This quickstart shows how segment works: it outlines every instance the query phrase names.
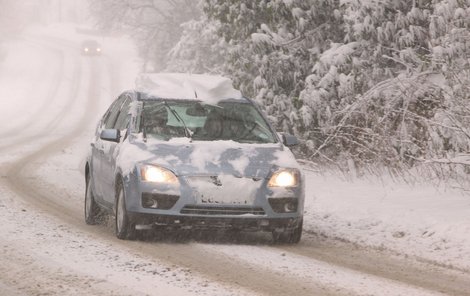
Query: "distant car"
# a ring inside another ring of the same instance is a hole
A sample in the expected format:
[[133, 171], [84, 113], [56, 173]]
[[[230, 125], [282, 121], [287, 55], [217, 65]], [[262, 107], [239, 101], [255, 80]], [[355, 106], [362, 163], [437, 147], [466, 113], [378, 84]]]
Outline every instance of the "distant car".
[[86, 40], [82, 42], [81, 47], [81, 51], [82, 55], [100, 55], [102, 50], [101, 47], [101, 45], [95, 40]]
[[85, 173], [86, 180], [85, 219], [87, 224], [97, 224], [103, 211], [114, 216], [116, 236], [121, 239], [132, 239], [138, 230], [163, 228], [200, 229], [229, 229], [272, 232], [274, 241], [296, 243], [300, 241], [302, 232], [304, 200], [304, 177], [289, 147], [298, 144], [294, 136], [277, 134], [253, 101], [240, 95], [239, 91], [232, 88], [231, 80], [216, 76], [173, 74], [149, 74], [141, 76], [139, 89], [123, 92], [111, 105], [99, 122], [86, 162]]

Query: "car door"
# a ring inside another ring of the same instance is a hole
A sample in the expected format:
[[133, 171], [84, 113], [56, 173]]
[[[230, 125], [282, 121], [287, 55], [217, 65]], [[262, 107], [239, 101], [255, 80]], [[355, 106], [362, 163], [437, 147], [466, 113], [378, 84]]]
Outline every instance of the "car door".
[[92, 186], [95, 198], [99, 202], [103, 201], [102, 194], [102, 185], [100, 167], [101, 155], [102, 151], [100, 135], [102, 128], [104, 120], [109, 116], [110, 109], [108, 109], [99, 122], [96, 128], [94, 137], [91, 143], [90, 169]]
[[120, 145], [126, 138], [126, 131], [129, 120], [129, 113], [131, 98], [126, 94], [120, 97], [119, 99], [121, 103], [113, 123], [106, 127], [120, 130], [121, 138], [119, 143], [107, 141], [103, 141], [104, 152], [101, 161], [101, 169], [103, 181], [102, 185], [103, 187], [103, 198], [106, 203], [114, 203], [115, 193], [116, 156], [119, 152]]
[[92, 146], [93, 146], [92, 169], [95, 186], [94, 185], [95, 192], [94, 192], [98, 201], [103, 201], [106, 203], [107, 199], [105, 199], [106, 186], [105, 185], [106, 180], [105, 175], [105, 168], [103, 165], [104, 160], [109, 149], [108, 141], [100, 140], [100, 135], [103, 130], [113, 128], [118, 117], [120, 108], [125, 98], [118, 97], [111, 105], [103, 117], [97, 130], [96, 138]]

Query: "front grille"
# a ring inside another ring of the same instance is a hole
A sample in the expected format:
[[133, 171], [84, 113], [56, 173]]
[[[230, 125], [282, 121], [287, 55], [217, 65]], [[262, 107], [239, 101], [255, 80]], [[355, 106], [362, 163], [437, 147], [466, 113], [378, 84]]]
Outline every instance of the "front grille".
[[191, 205], [187, 205], [179, 212], [182, 214], [206, 215], [244, 215], [248, 214], [257, 215], [265, 215], [265, 211], [259, 207], [253, 208], [255, 207], [219, 207], [209, 206]]

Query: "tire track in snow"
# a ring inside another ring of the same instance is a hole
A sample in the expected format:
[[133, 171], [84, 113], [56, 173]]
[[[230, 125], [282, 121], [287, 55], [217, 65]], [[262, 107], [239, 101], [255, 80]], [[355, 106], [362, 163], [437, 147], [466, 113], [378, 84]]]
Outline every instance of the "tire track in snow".
[[[13, 287], [17, 286], [21, 291], [25, 291], [30, 295], [42, 294], [49, 289], [48, 284], [58, 284], [62, 291], [64, 286], [80, 293], [85, 291], [94, 292], [99, 292], [88, 285], [94, 280], [84, 278], [80, 275], [75, 276], [69, 275], [56, 275], [57, 270], [50, 270], [50, 267], [43, 267], [34, 265], [35, 260], [31, 260], [27, 255], [23, 254], [15, 259], [16, 254], [18, 254], [22, 251], [18, 249], [5, 249], [6, 245], [2, 250], [4, 255], [9, 255], [2, 261], [2, 265], [0, 269], [7, 268], [10, 272], [3, 272], [2, 278], [10, 283]], [[22, 174], [33, 160], [35, 155], [39, 155], [38, 151], [10, 164], [2, 164], [2, 170], [7, 170], [6, 176], [0, 179], [0, 182], [14, 190], [18, 188], [22, 182], [29, 183], [30, 180]], [[33, 136], [21, 136], [18, 140], [0, 148], [1, 152], [12, 150], [16, 151], [33, 139], [46, 139], [50, 138], [50, 132], [55, 129], [48, 128], [55, 122], [59, 121], [65, 117], [65, 112], [61, 112], [39, 133]], [[75, 98], [75, 93], [79, 86], [81, 81], [81, 64], [76, 62], [73, 70], [76, 78], [73, 82], [69, 95], [72, 100]], [[39, 198], [34, 193], [34, 188], [30, 187], [26, 187], [20, 192], [25, 201], [33, 200]], [[59, 87], [64, 81], [63, 75], [57, 76], [58, 80], [50, 89], [49, 95], [54, 99], [58, 92]], [[38, 199], [37, 203], [53, 205], [45, 199]], [[42, 109], [45, 113], [50, 102], [46, 100], [47, 103], [43, 105]], [[52, 143], [57, 147], [59, 146], [60, 138]], [[23, 265], [29, 267], [25, 270], [21, 270]], [[54, 51], [58, 49], [48, 48]], [[22, 280], [22, 276], [27, 277]], [[74, 280], [66, 280], [70, 278]]]
[[[237, 283], [241, 286], [249, 288], [255, 292], [273, 295], [284, 295], [288, 294], [305, 295], [335, 295], [341, 293], [308, 285], [301, 281], [285, 275], [236, 262], [231, 258], [216, 252], [210, 252], [201, 244], [174, 244], [147, 242], [124, 242], [116, 240], [107, 227], [90, 227], [83, 224], [81, 212], [71, 208], [69, 204], [56, 200], [52, 195], [61, 196], [67, 193], [46, 184], [35, 186], [22, 180], [14, 185], [16, 191], [21, 193], [31, 203], [49, 212], [80, 229], [87, 231], [100, 238], [104, 238], [115, 244], [119, 244], [132, 251], [170, 262], [179, 266], [190, 268], [217, 281], [224, 282], [230, 284]], [[325, 250], [319, 254], [315, 254], [316, 245], [305, 246], [302, 242], [299, 246], [291, 247], [280, 247], [282, 250], [335, 265], [344, 267], [390, 279], [394, 279], [396, 270], [389, 273], [385, 271], [369, 270], [374, 263], [370, 264], [364, 263], [371, 258], [364, 255], [364, 250], [358, 252], [365, 258], [358, 262], [348, 262], [347, 256], [339, 254], [350, 252], [349, 248], [334, 252]], [[75, 137], [71, 136], [58, 139], [40, 150], [16, 163], [14, 168], [10, 170], [9, 179], [21, 179], [23, 175], [21, 168], [35, 162], [39, 159], [46, 158], [74, 142]], [[411, 280], [398, 279], [399, 282], [408, 283], [413, 286], [426, 285], [426, 282], [418, 284]], [[81, 131], [81, 127], [71, 131], [72, 135]], [[35, 197], [30, 197], [32, 191], [36, 192]], [[392, 268], [399, 270], [402, 266], [396, 266]], [[86, 124], [88, 120], [82, 120], [81, 124]], [[261, 249], [270, 247], [262, 246]], [[468, 295], [466, 294], [454, 294], [458, 295]]]
[[388, 253], [365, 247], [359, 247], [351, 243], [346, 243], [330, 240], [325, 243], [325, 239], [317, 238], [318, 242], [312, 242], [312, 239], [303, 241], [298, 246], [283, 246], [276, 248], [284, 251], [331, 264], [344, 267], [349, 269], [398, 282], [436, 292], [443, 292], [450, 295], [470, 296], [470, 274], [464, 271], [447, 268], [426, 262], [419, 262], [419, 258], [392, 256], [391, 252]]
[[[217, 282], [249, 289], [256, 293], [271, 295], [284, 295], [292, 293], [299, 295], [310, 295], [317, 292], [323, 295], [338, 295], [338, 293], [329, 292], [327, 288], [308, 285], [298, 280], [274, 273], [264, 271], [262, 276], [251, 267], [233, 261], [229, 258], [215, 254], [210, 254], [203, 250], [186, 245], [171, 245], [167, 244], [126, 242], [117, 240], [112, 233], [104, 231], [102, 227], [92, 228], [84, 224], [81, 211], [71, 208], [64, 199], [60, 198], [61, 194], [48, 184], [43, 184], [43, 187], [36, 187], [26, 172], [31, 170], [31, 165], [54, 154], [73, 143], [76, 136], [82, 132], [92, 116], [93, 112], [85, 112], [75, 127], [65, 135], [43, 146], [39, 149], [14, 162], [9, 168], [4, 181], [6, 185], [33, 206], [57, 217], [78, 228], [92, 233], [108, 240], [114, 244], [120, 244], [130, 250], [139, 252], [152, 257], [180, 266], [190, 268], [196, 272]], [[92, 83], [85, 110], [93, 109], [96, 103], [93, 92], [99, 84], [96, 79], [92, 79]], [[76, 89], [79, 84], [76, 80], [72, 89]], [[72, 91], [71, 95], [76, 92]]]
[[[15, 126], [7, 126], [12, 129], [1, 130], [0, 135], [3, 141], [8, 138], [21, 133], [25, 131], [28, 126], [32, 126], [36, 119], [35, 117], [30, 117], [27, 121], [23, 122], [19, 125]], [[47, 46], [48, 49], [55, 53], [53, 54], [58, 57], [58, 67], [55, 69], [53, 77], [63, 77], [64, 69], [64, 53], [60, 50], [55, 47]], [[49, 84], [48, 90], [46, 92], [46, 96], [50, 98], [57, 98], [57, 94], [61, 81], [57, 80], [53, 83]], [[50, 101], [45, 100], [43, 104], [40, 106], [36, 112], [36, 114], [40, 115], [46, 111], [51, 103]], [[26, 38], [22, 39], [29, 42], [30, 44], [41, 45], [38, 41], [28, 40]], [[17, 141], [15, 144], [5, 145], [0, 148], [4, 149], [10, 147], [13, 145], [18, 145]], [[23, 140], [23, 144], [24, 142], [27, 140]]]
[[[81, 75], [81, 67], [76, 67], [81, 64], [72, 62], [66, 63], [65, 53], [58, 44], [64, 41], [59, 42], [56, 38], [48, 42], [33, 36], [26, 36], [20, 39], [31, 44], [34, 44], [52, 51], [59, 60], [59, 66], [54, 77], [59, 79], [52, 79], [54, 83], [49, 84], [48, 90], [45, 96], [52, 99], [50, 100], [44, 100], [44, 103], [40, 106], [36, 112], [37, 117], [30, 117], [28, 121], [24, 122], [20, 125], [16, 126], [12, 129], [7, 131], [1, 135], [2, 140], [4, 140], [19, 134], [20, 138], [8, 143], [0, 147], [0, 150], [8, 150], [9, 148], [22, 146], [38, 138], [43, 138], [57, 129], [57, 124], [63, 120], [67, 114], [66, 112], [60, 112], [56, 114], [54, 118], [50, 119], [46, 126], [41, 128], [41, 131], [32, 135], [25, 137], [23, 133], [28, 132], [27, 127], [30, 126], [37, 125], [37, 118], [41, 118], [41, 114], [46, 114], [49, 110], [51, 105], [58, 102], [60, 99], [59, 94], [61, 86], [65, 80], [68, 80], [78, 82]], [[73, 76], [68, 78], [65, 76], [66, 70], [66, 66], [73, 66]], [[74, 82], [74, 92], [78, 91], [79, 84]], [[76, 93], [70, 91], [68, 97], [74, 98]], [[65, 42], [70, 47], [72, 42]]]

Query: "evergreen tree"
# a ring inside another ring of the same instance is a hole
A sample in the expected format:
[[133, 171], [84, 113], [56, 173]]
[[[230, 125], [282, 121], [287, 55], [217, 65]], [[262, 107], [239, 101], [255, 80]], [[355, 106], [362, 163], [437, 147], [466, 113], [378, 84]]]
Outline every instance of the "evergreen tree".
[[228, 43], [226, 60], [222, 71], [232, 78], [245, 95], [255, 98], [260, 105], [264, 107], [273, 122], [281, 129], [286, 131], [297, 132], [297, 108], [299, 92], [303, 89], [306, 76], [310, 73], [313, 62], [319, 54], [329, 46], [329, 40], [341, 39], [341, 32], [335, 24], [338, 15], [335, 9], [340, 1], [330, 0], [261, 0], [257, 1], [245, 0], [205, 0], [203, 10], [210, 20], [217, 21], [219, 25], [218, 34]]
[[392, 0], [379, 2], [351, 0], [343, 1], [342, 12], [345, 24], [345, 33], [344, 43], [332, 44], [331, 48], [323, 53], [313, 68], [313, 74], [307, 78], [307, 87], [302, 93], [304, 124], [311, 124], [313, 130], [318, 127], [322, 136], [317, 143], [311, 141], [309, 147], [314, 151], [312, 155], [324, 155], [328, 159], [344, 160], [346, 164], [351, 158], [357, 164], [380, 163], [389, 166], [411, 165], [417, 159], [429, 156], [433, 152], [431, 135], [433, 131], [435, 117], [445, 105], [442, 88], [436, 81], [437, 73], [433, 72], [429, 30], [434, 10], [431, 1], [404, 1]]

